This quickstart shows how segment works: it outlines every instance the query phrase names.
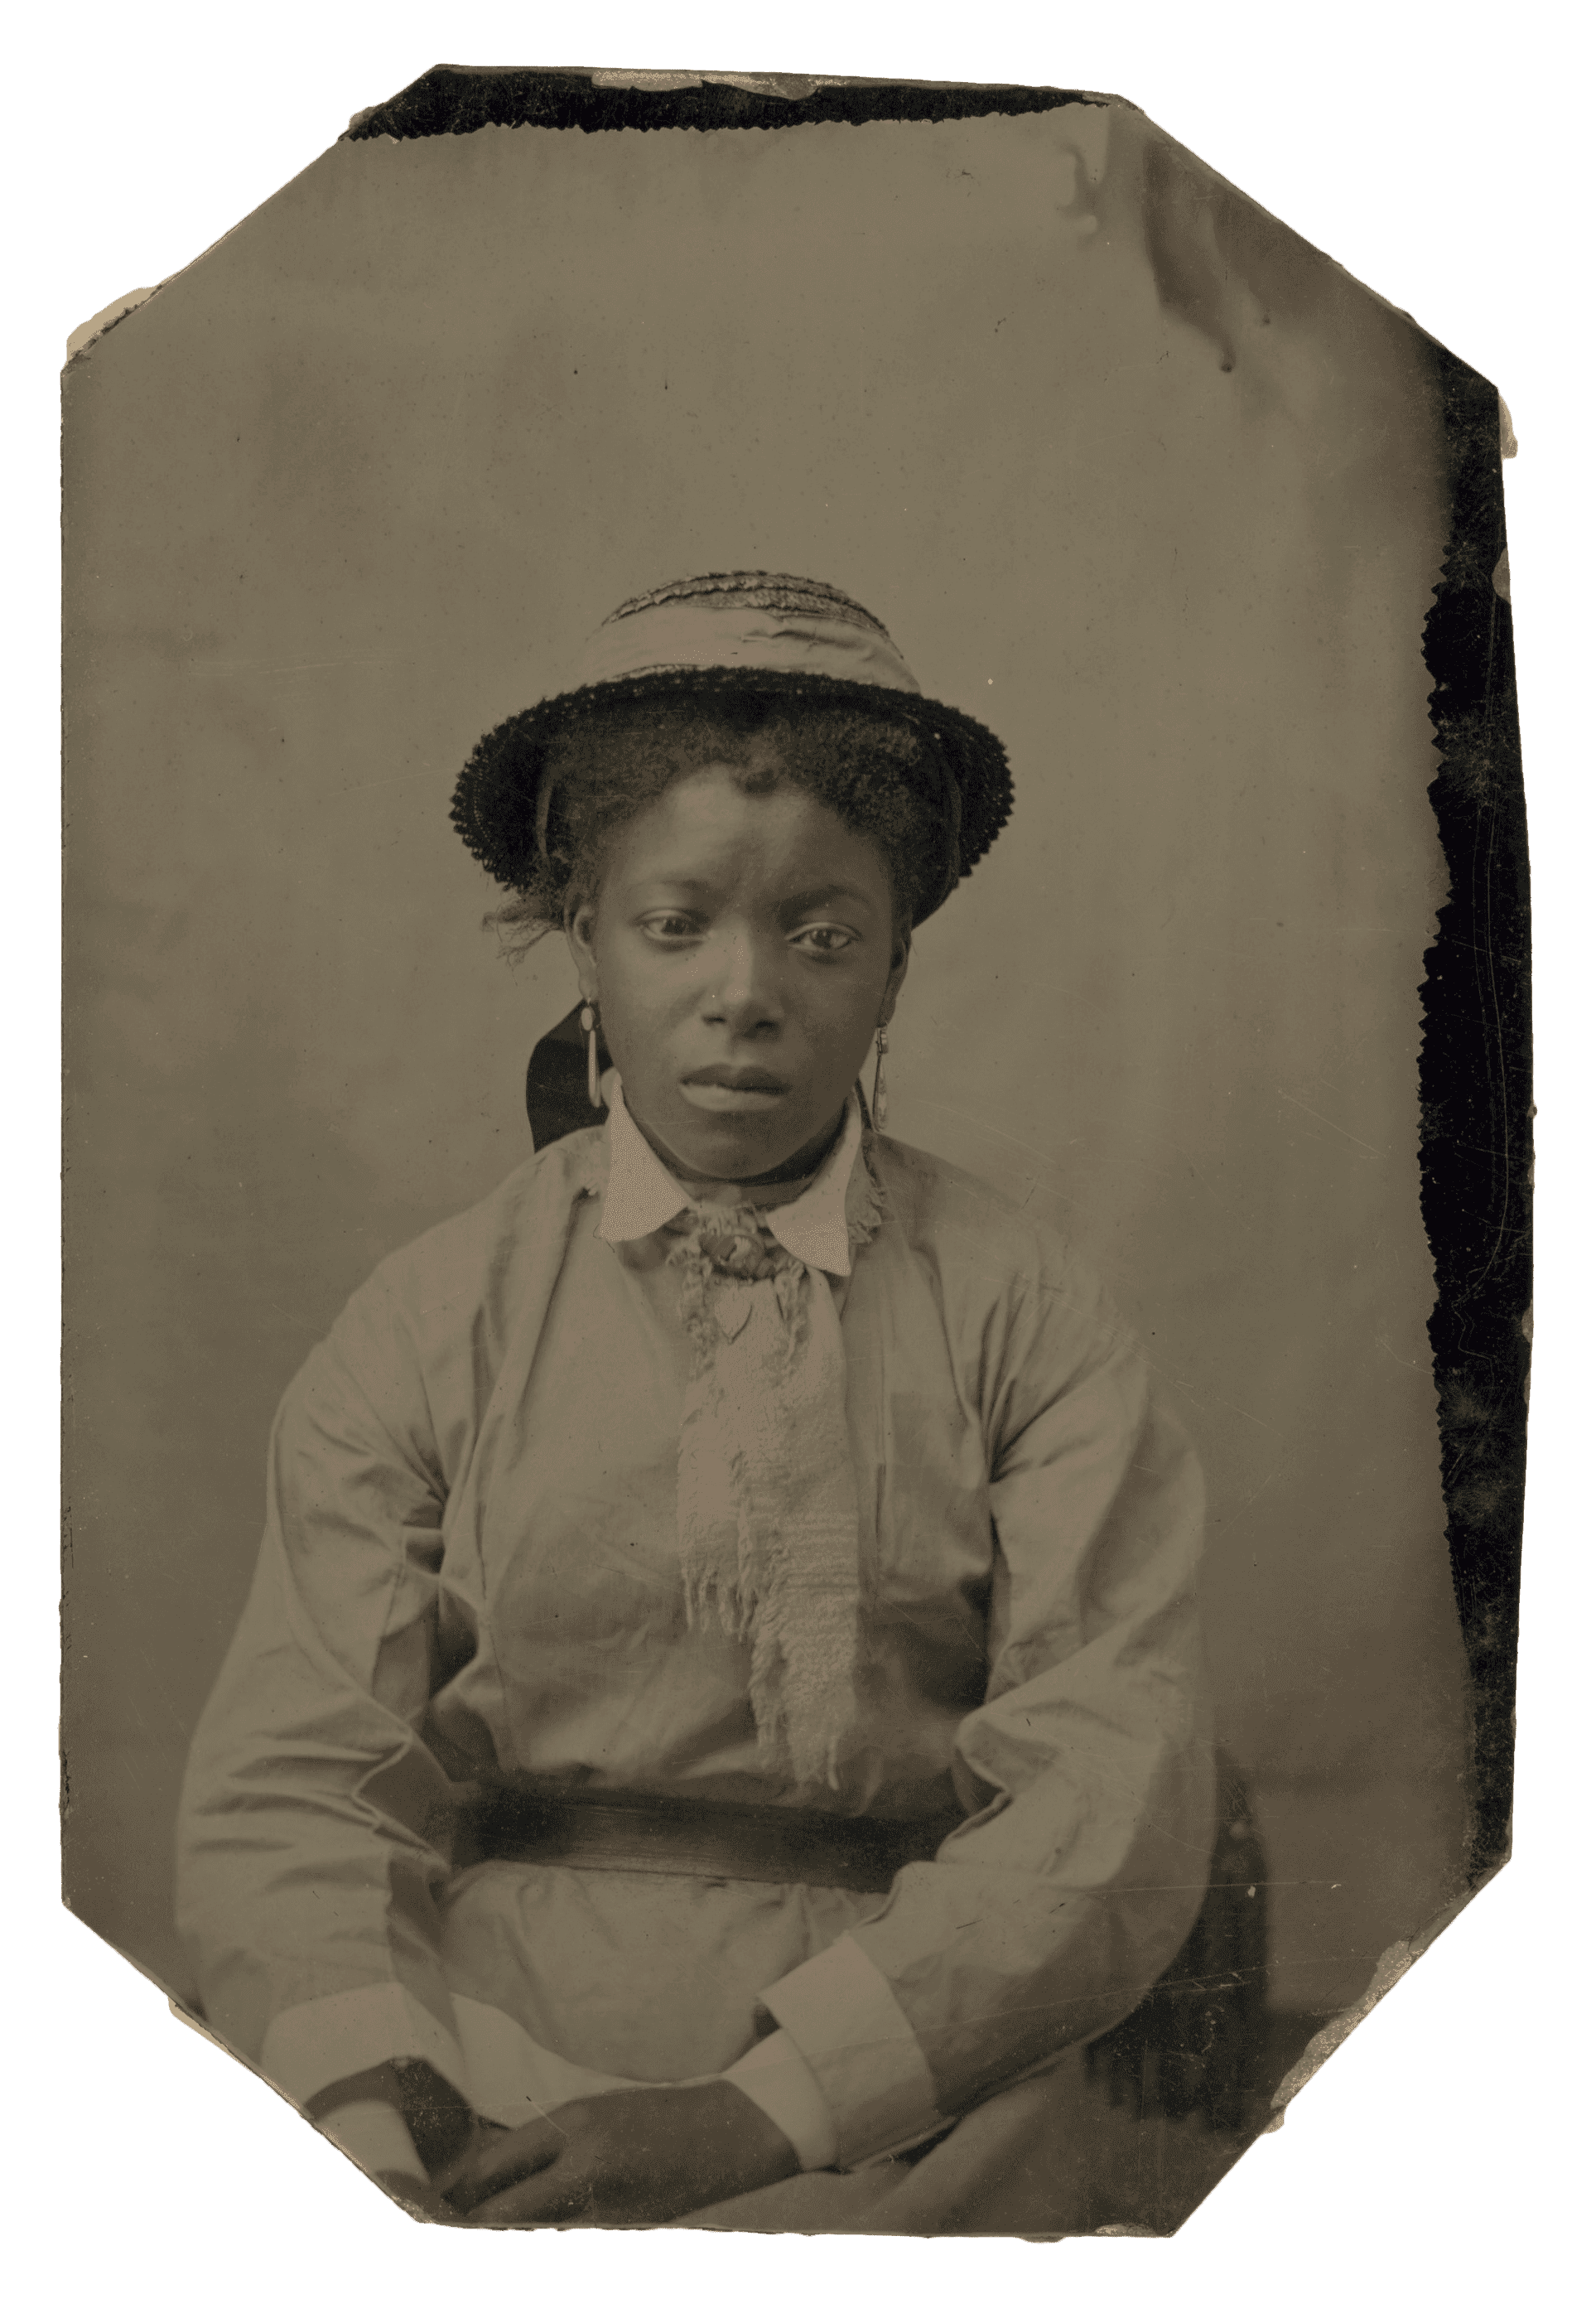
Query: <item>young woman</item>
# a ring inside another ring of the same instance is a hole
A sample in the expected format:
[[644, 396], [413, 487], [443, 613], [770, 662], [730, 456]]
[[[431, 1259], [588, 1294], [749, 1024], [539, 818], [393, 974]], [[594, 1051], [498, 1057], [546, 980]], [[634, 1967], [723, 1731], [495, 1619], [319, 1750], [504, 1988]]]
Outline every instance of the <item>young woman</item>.
[[[486, 736], [459, 779], [456, 824], [512, 899], [497, 916], [515, 939], [565, 932], [584, 1003], [594, 1125], [542, 1148], [487, 1200], [383, 1264], [293, 1383], [273, 1435], [266, 1544], [245, 1616], [195, 1738], [181, 1819], [179, 1906], [211, 2025], [395, 2191], [432, 2213], [489, 2223], [700, 2220], [730, 2226], [1040, 2231], [1098, 2223], [1085, 2162], [1081, 2045], [1121, 2020], [1172, 1960], [1201, 1904], [1213, 1836], [1212, 1773], [1193, 1606], [1202, 1485], [1186, 1442], [1150, 1398], [1144, 1360], [1060, 1239], [975, 1180], [889, 1138], [856, 1083], [903, 990], [912, 934], [992, 842], [1011, 802], [1003, 749], [983, 727], [924, 696], [875, 618], [825, 585], [743, 574], [684, 581], [627, 603], [601, 627], [573, 685]], [[600, 1021], [614, 1071], [599, 1087]]]

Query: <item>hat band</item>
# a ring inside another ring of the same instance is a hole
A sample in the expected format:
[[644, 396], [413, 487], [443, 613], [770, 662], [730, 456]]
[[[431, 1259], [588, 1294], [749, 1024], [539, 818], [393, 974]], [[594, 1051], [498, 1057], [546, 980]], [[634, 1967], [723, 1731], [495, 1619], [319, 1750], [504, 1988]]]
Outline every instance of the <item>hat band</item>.
[[837, 618], [747, 607], [667, 602], [606, 624], [588, 642], [576, 666], [576, 685], [591, 685], [674, 669], [724, 668], [815, 673], [917, 694], [922, 689], [896, 649], [883, 636]]

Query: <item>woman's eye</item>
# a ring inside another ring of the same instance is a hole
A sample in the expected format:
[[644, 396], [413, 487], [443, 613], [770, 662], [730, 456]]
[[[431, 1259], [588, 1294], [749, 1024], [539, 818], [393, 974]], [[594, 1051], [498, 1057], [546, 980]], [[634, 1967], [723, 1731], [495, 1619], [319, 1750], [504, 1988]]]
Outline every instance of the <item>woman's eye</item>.
[[657, 914], [642, 921], [643, 930], [653, 938], [668, 941], [690, 938], [699, 932], [698, 921], [685, 914]]
[[834, 954], [848, 947], [856, 937], [847, 929], [828, 925], [813, 925], [804, 929], [793, 938], [796, 944], [826, 955]]

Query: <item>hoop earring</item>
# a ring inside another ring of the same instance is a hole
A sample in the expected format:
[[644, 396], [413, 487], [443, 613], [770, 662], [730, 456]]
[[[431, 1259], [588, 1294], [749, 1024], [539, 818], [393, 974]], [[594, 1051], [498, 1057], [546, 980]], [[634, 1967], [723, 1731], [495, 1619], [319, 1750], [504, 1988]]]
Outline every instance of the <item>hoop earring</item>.
[[587, 1075], [586, 1080], [588, 1098], [591, 1106], [599, 1110], [606, 1108], [600, 1086], [597, 1036], [597, 1013], [591, 1002], [583, 1002], [578, 1019], [586, 1041]]
[[885, 1131], [889, 1109], [886, 1068], [888, 1038], [885, 1027], [878, 1027], [875, 1036], [876, 1062], [871, 1105], [871, 1120], [872, 1130]]

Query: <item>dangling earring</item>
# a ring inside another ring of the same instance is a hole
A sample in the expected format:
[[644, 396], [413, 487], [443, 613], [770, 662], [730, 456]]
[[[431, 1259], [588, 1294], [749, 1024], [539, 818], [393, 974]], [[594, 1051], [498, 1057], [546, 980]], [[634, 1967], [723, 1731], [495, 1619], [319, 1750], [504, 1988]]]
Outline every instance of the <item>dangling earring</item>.
[[886, 1058], [888, 1051], [888, 1040], [885, 1027], [878, 1027], [875, 1036], [876, 1062], [871, 1107], [871, 1118], [872, 1129], [879, 1132], [885, 1129], [889, 1108], [886, 1072]]
[[597, 1013], [591, 1002], [584, 1002], [581, 1008], [579, 1021], [586, 1041], [587, 1075], [587, 1093], [591, 1107], [601, 1109], [606, 1106], [600, 1087], [597, 1035]]

